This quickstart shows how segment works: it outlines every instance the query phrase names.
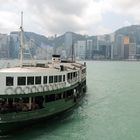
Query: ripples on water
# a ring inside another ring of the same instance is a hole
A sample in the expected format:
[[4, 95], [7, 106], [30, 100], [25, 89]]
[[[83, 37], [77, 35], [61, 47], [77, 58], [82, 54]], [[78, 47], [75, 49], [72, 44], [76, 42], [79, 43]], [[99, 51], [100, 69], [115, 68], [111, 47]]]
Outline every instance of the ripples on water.
[[87, 83], [88, 89], [87, 94], [80, 105], [72, 110], [61, 115], [46, 122], [41, 124], [37, 124], [18, 132], [14, 135], [1, 138], [4, 140], [47, 140], [139, 140], [140, 138], [140, 108], [139, 110], [140, 104], [140, 62], [104, 62], [96, 61], [94, 62], [87, 62]]

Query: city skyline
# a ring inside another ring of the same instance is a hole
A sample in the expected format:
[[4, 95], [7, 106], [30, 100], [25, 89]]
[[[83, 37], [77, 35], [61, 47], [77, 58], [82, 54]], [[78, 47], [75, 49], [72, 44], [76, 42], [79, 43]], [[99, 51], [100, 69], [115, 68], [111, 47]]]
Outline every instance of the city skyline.
[[24, 29], [27, 31], [35, 32], [46, 36], [50, 36], [56, 34], [60, 35], [68, 31], [76, 32], [82, 34], [96, 35], [112, 33], [119, 28], [128, 25], [136, 24], [140, 24], [140, 19], [138, 15], [139, 11], [140, 2], [137, 0], [132, 1], [128, 0], [120, 1], [122, 0], [89, 0], [88, 2], [85, 0], [76, 0], [78, 1], [70, 0], [61, 0], [61, 4], [58, 0], [51, 0], [53, 1], [45, 0], [40, 1], [36, 0], [35, 1], [31, 0], [30, 1], [26, 0], [22, 1], [23, 0], [8, 0], [5, 2], [1, 0], [0, 10], [0, 14], [1, 18], [0, 23], [0, 33], [9, 33], [10, 31], [17, 30], [20, 24], [20, 12], [23, 11], [24, 13]]

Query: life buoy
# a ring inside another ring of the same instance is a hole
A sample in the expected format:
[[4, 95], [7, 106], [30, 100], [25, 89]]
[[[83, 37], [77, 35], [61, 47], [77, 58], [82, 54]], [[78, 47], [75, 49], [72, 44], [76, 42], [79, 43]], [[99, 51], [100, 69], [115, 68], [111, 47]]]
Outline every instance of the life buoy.
[[53, 91], [55, 89], [55, 85], [53, 84], [51, 86]]
[[64, 82], [62, 82], [62, 89], [64, 86]]
[[53, 90], [55, 90], [55, 84], [53, 84], [52, 87]]
[[34, 87], [31, 87], [31, 92], [33, 93], [37, 92], [37, 90], [36, 86], [32, 86]]
[[67, 82], [63, 82], [63, 89], [65, 87], [66, 83]]
[[52, 91], [52, 86], [50, 85], [48, 85], [49, 92], [51, 89]]
[[62, 83], [60, 83], [60, 88], [62, 88]]
[[55, 89], [58, 89], [58, 84], [56, 82], [55, 87]]
[[59, 90], [61, 88], [61, 84], [59, 82], [58, 87]]
[[25, 87], [23, 90], [24, 93], [26, 94], [31, 93], [31, 88], [29, 87]]
[[15, 89], [15, 93], [18, 94], [22, 94], [23, 92], [22, 88], [20, 87], [16, 87]]
[[49, 89], [48, 85], [45, 85], [43, 88], [44, 91], [48, 91]]
[[37, 87], [38, 91], [41, 92], [43, 91], [43, 86], [41, 85]]
[[9, 95], [9, 94], [13, 94], [14, 92], [13, 88], [11, 87], [9, 87], [5, 89], [5, 93]]

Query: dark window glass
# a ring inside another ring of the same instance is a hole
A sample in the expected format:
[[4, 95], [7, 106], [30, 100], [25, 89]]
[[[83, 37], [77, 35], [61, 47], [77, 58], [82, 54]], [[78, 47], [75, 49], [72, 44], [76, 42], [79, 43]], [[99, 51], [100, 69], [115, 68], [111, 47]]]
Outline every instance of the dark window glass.
[[6, 77], [6, 86], [13, 86], [14, 84], [14, 77]]
[[72, 79], [72, 72], [70, 75], [70, 79]]
[[67, 77], [68, 80], [72, 78], [70, 78], [71, 76], [71, 74], [69, 73], [68, 72]]
[[73, 75], [73, 77], [76, 77], [76, 72], [74, 72]]
[[53, 83], [53, 76], [49, 76], [49, 83]]
[[41, 76], [36, 76], [35, 79], [35, 84], [41, 84]]
[[63, 81], [65, 81], [65, 75], [63, 75]]
[[43, 83], [46, 84], [47, 84], [47, 76], [44, 76], [43, 79]]
[[26, 85], [26, 77], [18, 77], [17, 84], [18, 85]]
[[54, 83], [58, 82], [57, 77], [59, 76], [54, 76]]
[[55, 100], [58, 100], [62, 98], [62, 94], [56, 94], [55, 96]]
[[55, 94], [50, 94], [52, 95], [46, 95], [45, 98], [45, 102], [48, 102], [55, 101]]
[[34, 85], [34, 77], [27, 77], [27, 85]]
[[29, 103], [29, 97], [26, 97], [22, 98], [23, 102], [24, 103]]
[[82, 74], [86, 73], [86, 69], [83, 69], [82, 72]]
[[62, 75], [59, 75], [59, 82], [62, 82]]

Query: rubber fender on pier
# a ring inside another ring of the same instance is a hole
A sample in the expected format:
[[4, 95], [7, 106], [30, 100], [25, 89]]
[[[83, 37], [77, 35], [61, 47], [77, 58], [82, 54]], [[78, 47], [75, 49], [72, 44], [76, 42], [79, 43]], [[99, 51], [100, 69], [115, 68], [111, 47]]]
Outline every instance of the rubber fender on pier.
[[9, 87], [5, 89], [5, 93], [9, 95], [10, 94], [14, 94], [14, 91], [12, 87]]

